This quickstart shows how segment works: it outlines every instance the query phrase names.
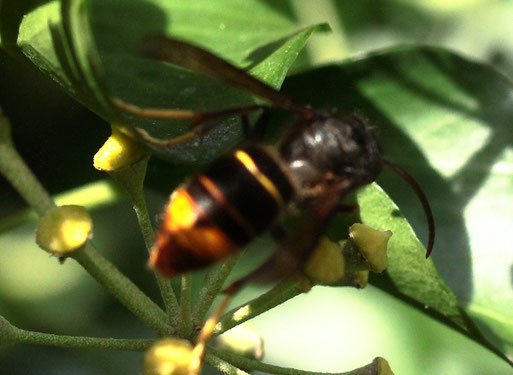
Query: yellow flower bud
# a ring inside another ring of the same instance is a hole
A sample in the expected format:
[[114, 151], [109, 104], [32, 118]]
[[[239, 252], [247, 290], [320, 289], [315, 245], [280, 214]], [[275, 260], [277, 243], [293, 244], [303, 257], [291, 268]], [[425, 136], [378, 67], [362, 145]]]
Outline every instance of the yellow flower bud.
[[92, 235], [92, 220], [84, 207], [73, 205], [66, 205], [64, 206], [56, 207], [48, 211], [39, 221], [36, 233], [36, 242], [42, 249], [51, 253], [57, 256], [64, 256], [68, 253], [81, 247]]
[[260, 360], [263, 358], [264, 348], [263, 340], [260, 334], [253, 325], [247, 323], [243, 323], [229, 330], [218, 337], [213, 341], [216, 348], [233, 352], [250, 359]]
[[350, 227], [350, 237], [353, 241], [362, 255], [368, 263], [372, 272], [381, 272], [386, 269], [387, 263], [387, 253], [386, 255], [388, 241], [392, 235], [392, 231], [378, 231], [364, 224], [356, 223]]
[[188, 341], [168, 338], [157, 341], [146, 353], [144, 360], [144, 375], [188, 375], [189, 371], [189, 366], [193, 358], [193, 347]]
[[322, 238], [317, 247], [312, 253], [306, 263], [303, 270], [306, 276], [313, 282], [320, 284], [334, 284], [344, 276], [345, 264], [340, 245], [326, 238]]
[[136, 141], [129, 136], [123, 133], [121, 128], [112, 125], [112, 133], [111, 135], [95, 155], [93, 162], [95, 168], [99, 170], [110, 172], [132, 165], [148, 157], [149, 153], [148, 149], [140, 143]]

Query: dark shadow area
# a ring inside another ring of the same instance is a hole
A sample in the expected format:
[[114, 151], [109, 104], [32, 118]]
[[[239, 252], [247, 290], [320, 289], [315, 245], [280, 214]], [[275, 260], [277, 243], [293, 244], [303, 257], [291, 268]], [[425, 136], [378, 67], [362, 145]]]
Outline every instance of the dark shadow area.
[[[44, 76], [29, 62], [15, 58], [0, 50], [0, 69], [2, 76], [0, 83], [0, 105], [5, 115], [11, 122], [13, 139], [20, 153], [39, 179], [44, 182], [46, 188], [53, 194], [64, 191], [99, 178], [98, 172], [92, 167], [92, 157], [109, 133], [107, 124], [67, 95], [52, 81]], [[3, 202], [15, 210], [24, 204], [18, 194], [1, 178], [0, 194]], [[4, 215], [9, 211], [3, 211]]]
[[[403, 35], [411, 36], [419, 40], [433, 32], [432, 27], [436, 23], [440, 29], [442, 23], [440, 19], [434, 20], [433, 15], [419, 10], [419, 7], [402, 1], [388, 0], [362, 0], [358, 1], [333, 1], [332, 4], [336, 8], [337, 14], [348, 33], [356, 33], [382, 27], [392, 28]], [[449, 21], [446, 26], [450, 26]]]
[[120, 374], [129, 369], [133, 369], [135, 374], [141, 367], [143, 353], [126, 352], [118, 351], [98, 351], [81, 353], [75, 349], [68, 349], [40, 346], [15, 346], [7, 350], [0, 352], [0, 362], [2, 365], [2, 373], [12, 375], [39, 375], [43, 373], [60, 374], [72, 374], [83, 375], [87, 374], [104, 375]]

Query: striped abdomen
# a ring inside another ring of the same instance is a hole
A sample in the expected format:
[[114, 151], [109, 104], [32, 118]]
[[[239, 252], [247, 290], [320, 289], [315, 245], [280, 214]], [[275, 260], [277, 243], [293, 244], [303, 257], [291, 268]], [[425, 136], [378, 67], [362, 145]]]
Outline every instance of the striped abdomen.
[[203, 267], [229, 256], [247, 244], [256, 236], [267, 230], [274, 222], [281, 211], [286, 208], [293, 195], [293, 189], [286, 175], [281, 168], [265, 149], [256, 145], [249, 145], [215, 161], [206, 171], [173, 192], [165, 213], [165, 218], [160, 227], [150, 259], [150, 264], [164, 275], [170, 277], [177, 274]]

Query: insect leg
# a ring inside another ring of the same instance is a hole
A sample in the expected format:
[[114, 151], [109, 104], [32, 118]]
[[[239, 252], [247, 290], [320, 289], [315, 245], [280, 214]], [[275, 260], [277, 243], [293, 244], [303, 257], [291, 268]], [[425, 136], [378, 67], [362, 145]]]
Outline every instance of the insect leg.
[[150, 118], [176, 119], [193, 120], [196, 112], [188, 110], [176, 109], [148, 108], [143, 108], [131, 103], [126, 102], [116, 97], [112, 97], [111, 100], [114, 105], [119, 108], [127, 112], [135, 114], [141, 117]]
[[201, 362], [205, 349], [206, 345], [214, 330], [222, 314], [223, 314], [234, 295], [240, 290], [243, 285], [239, 284], [235, 285], [231, 283], [229, 291], [225, 291], [225, 297], [214, 313], [204, 324], [198, 336], [197, 342], [192, 352], [193, 358], [189, 366], [188, 375], [198, 375], [201, 366]]
[[359, 206], [356, 204], [346, 204], [340, 203], [337, 208], [337, 211], [341, 213], [344, 213], [357, 214], [359, 210]]
[[150, 118], [189, 120], [193, 128], [191, 131], [177, 137], [169, 139], [159, 139], [151, 136], [146, 130], [139, 128], [135, 128], [135, 131], [147, 142], [154, 145], [168, 147], [184, 142], [196, 136], [200, 136], [219, 124], [216, 120], [220, 120], [233, 115], [243, 115], [261, 109], [267, 109], [267, 106], [259, 105], [254, 105], [230, 108], [218, 111], [205, 112], [177, 109], [145, 108], [140, 107], [131, 103], [128, 103], [118, 98], [111, 98], [113, 104], [125, 111], [137, 115], [141, 117]]

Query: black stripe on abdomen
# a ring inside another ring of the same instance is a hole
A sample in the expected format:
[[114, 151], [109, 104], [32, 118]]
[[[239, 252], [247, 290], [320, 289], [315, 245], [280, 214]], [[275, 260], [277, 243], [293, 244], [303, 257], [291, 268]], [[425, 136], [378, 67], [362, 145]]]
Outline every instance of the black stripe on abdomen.
[[202, 185], [199, 176], [187, 184], [186, 189], [188, 193], [203, 213], [198, 219], [196, 226], [216, 226], [235, 243], [240, 246], [244, 246], [252, 240], [254, 235], [246, 230], [244, 226], [239, 223], [230, 213], [224, 205], [220, 202]]
[[288, 177], [283, 171], [276, 161], [268, 154], [270, 153], [260, 146], [253, 144], [249, 144], [241, 150], [245, 151], [250, 156], [259, 169], [261, 173], [267, 176], [274, 184], [278, 190], [284, 202], [287, 203], [292, 199], [293, 189]]
[[242, 162], [235, 157], [235, 153], [219, 159], [210, 166], [204, 173], [224, 194], [230, 204], [253, 230], [255, 235], [257, 235], [268, 229], [277, 217], [281, 208], [279, 203], [273, 196], [246, 167]]

